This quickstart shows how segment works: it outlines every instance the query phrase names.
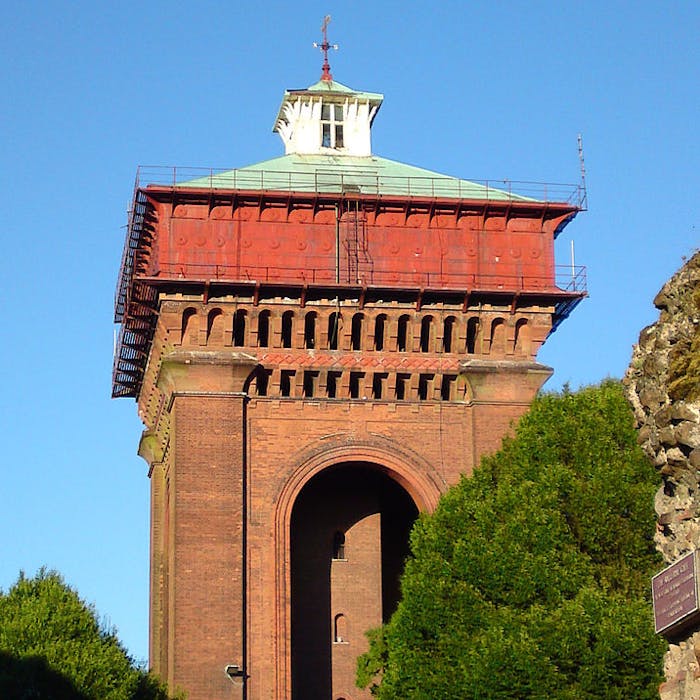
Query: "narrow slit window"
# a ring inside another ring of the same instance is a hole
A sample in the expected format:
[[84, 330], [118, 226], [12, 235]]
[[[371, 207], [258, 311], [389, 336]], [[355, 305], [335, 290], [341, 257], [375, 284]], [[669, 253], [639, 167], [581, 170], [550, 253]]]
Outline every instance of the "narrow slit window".
[[328, 372], [327, 379], [327, 394], [328, 398], [336, 398], [337, 396], [338, 385], [340, 377], [341, 376], [339, 372]]
[[269, 383], [270, 375], [270, 370], [259, 370], [256, 376], [256, 392], [258, 396], [267, 396], [268, 392]]
[[385, 389], [386, 384], [388, 379], [388, 375], [384, 373], [376, 373], [373, 375], [372, 390], [372, 395], [373, 399], [381, 399], [384, 397]]
[[316, 344], [316, 312], [310, 312], [305, 315], [304, 335], [305, 347], [308, 349], [314, 349]]
[[340, 315], [336, 312], [334, 312], [329, 315], [328, 326], [328, 348], [334, 350], [338, 348], [338, 339], [339, 331]]
[[291, 396], [292, 379], [295, 373], [294, 370], [282, 370], [280, 376], [280, 393], [282, 397], [287, 397]]
[[422, 319], [421, 324], [420, 347], [420, 351], [424, 353], [429, 352], [430, 348], [431, 333], [432, 327], [432, 316], [427, 316]]
[[397, 343], [397, 347], [399, 351], [404, 352], [407, 350], [408, 330], [409, 317], [405, 315], [399, 318], [398, 322]]
[[419, 400], [424, 401], [430, 398], [429, 394], [433, 383], [434, 375], [430, 374], [421, 374], [419, 377], [418, 396]]
[[352, 319], [351, 338], [351, 346], [352, 350], [361, 350], [362, 331], [363, 323], [363, 314], [355, 314]]
[[364, 373], [360, 372], [350, 372], [350, 397], [355, 399], [360, 398], [365, 398], [364, 396], [360, 396], [361, 393], [362, 381], [364, 378]]
[[293, 311], [286, 311], [282, 317], [282, 326], [281, 333], [282, 347], [287, 348], [291, 348], [292, 346]]
[[269, 347], [269, 333], [270, 311], [261, 311], [258, 317], [258, 347]]
[[384, 348], [384, 339], [386, 323], [386, 317], [383, 313], [376, 317], [375, 321], [374, 344], [374, 349], [381, 352]]
[[453, 336], [455, 325], [455, 317], [448, 317], [444, 319], [443, 332], [443, 352], [447, 353], [451, 353], [453, 348]]
[[333, 547], [332, 558], [335, 560], [346, 560], [345, 545], [345, 534], [340, 531], [336, 531], [334, 535], [333, 542]]
[[407, 396], [407, 391], [410, 375], [404, 374], [397, 374], [396, 383], [396, 400], [405, 400]]
[[337, 614], [334, 618], [334, 630], [333, 639], [334, 643], [347, 643], [346, 619], [344, 614]]
[[315, 396], [318, 377], [319, 373], [316, 371], [304, 371], [303, 380], [303, 395], [307, 398], [311, 398]]
[[466, 351], [469, 354], [474, 354], [476, 350], [476, 342], [479, 326], [479, 319], [474, 317], [468, 320], [467, 328]]
[[245, 343], [246, 321], [246, 311], [238, 308], [234, 315], [233, 342], [234, 346], [242, 347]]
[[453, 400], [454, 396], [454, 388], [456, 380], [456, 375], [443, 375], [441, 382], [441, 400], [445, 401], [449, 401]]

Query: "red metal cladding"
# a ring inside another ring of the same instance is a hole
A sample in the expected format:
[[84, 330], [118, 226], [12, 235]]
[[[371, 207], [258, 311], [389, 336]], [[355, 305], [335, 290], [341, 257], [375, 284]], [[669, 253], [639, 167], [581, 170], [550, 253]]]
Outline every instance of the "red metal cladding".
[[555, 291], [554, 233], [578, 211], [569, 205], [534, 204], [473, 207], [461, 212], [453, 203], [439, 203], [445, 213], [435, 214], [435, 203], [420, 208], [370, 207], [356, 201], [322, 207], [298, 208], [290, 201], [247, 202], [212, 206], [210, 202], [191, 199], [179, 205], [172, 198], [149, 197], [154, 216], [152, 252], [146, 274], [152, 277], [201, 280], [253, 280], [264, 282], [325, 284], [334, 283], [389, 287], [412, 287], [543, 292]]
[[200, 289], [206, 298], [210, 284], [249, 291], [255, 300], [262, 286], [304, 290], [313, 287], [356, 297], [362, 305], [366, 291], [373, 288], [384, 296], [409, 295], [419, 309], [425, 292], [435, 298], [443, 293], [463, 296], [463, 304], [496, 299], [514, 309], [520, 298], [528, 297], [531, 303], [553, 306], [552, 332], [586, 294], [584, 268], [567, 267], [562, 275], [554, 260], [554, 238], [580, 209], [571, 203], [530, 200], [473, 200], [401, 196], [333, 194], [209, 189], [154, 185], [143, 187], [137, 185], [115, 304], [115, 320], [121, 324], [113, 373], [113, 396], [138, 396], [154, 327], [159, 288], [185, 284]]

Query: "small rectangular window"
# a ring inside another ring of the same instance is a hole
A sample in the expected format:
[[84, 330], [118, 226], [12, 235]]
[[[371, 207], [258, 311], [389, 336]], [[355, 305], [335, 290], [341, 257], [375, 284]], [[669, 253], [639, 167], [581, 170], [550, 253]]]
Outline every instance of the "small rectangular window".
[[407, 389], [408, 383], [410, 379], [410, 375], [406, 374], [397, 374], [396, 381], [396, 400], [405, 400], [407, 393]]
[[[360, 390], [361, 382], [364, 377], [364, 373], [360, 372], [350, 372], [350, 397], [355, 399], [360, 398]], [[362, 398], [367, 398], [363, 396]]]
[[331, 127], [330, 123], [322, 123], [322, 146], [331, 148]]
[[304, 397], [309, 398], [315, 397], [317, 380], [319, 373], [316, 371], [304, 371], [303, 380], [303, 393]]
[[335, 105], [334, 108], [334, 117], [336, 122], [340, 122], [343, 121], [343, 109], [342, 105]]
[[343, 137], [343, 126], [336, 124], [335, 127], [335, 148], [341, 148], [344, 146]]
[[267, 396], [270, 376], [271, 372], [268, 370], [260, 370], [256, 377], [256, 392], [258, 396]]
[[338, 372], [329, 371], [327, 375], [327, 394], [328, 398], [336, 398], [337, 394], [338, 381], [342, 373]]
[[385, 391], [385, 387], [388, 377], [388, 375], [384, 373], [375, 373], [373, 376], [372, 395], [374, 399], [382, 399], [384, 395]]
[[330, 121], [331, 115], [331, 106], [327, 104], [323, 104], [322, 107], [321, 119], [325, 121]]
[[282, 370], [280, 376], [280, 393], [282, 397], [289, 397], [291, 394], [292, 379], [295, 374], [295, 370]]
[[441, 399], [444, 401], [450, 401], [453, 399], [455, 382], [456, 382], [456, 375], [443, 375], [441, 385]]
[[429, 395], [432, 391], [434, 375], [430, 374], [421, 374], [419, 377], [418, 398], [423, 401], [428, 400], [433, 398]]

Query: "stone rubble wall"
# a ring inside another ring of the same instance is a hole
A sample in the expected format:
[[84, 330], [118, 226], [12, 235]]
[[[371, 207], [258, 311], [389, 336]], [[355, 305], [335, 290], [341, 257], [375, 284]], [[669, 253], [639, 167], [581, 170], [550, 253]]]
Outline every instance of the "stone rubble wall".
[[[624, 380], [628, 396], [634, 409], [641, 446], [660, 472], [662, 485], [655, 497], [655, 508], [657, 515], [656, 545], [666, 561], [671, 563], [684, 554], [700, 547], [700, 400], [696, 365], [700, 348], [700, 252], [694, 255], [664, 286], [653, 302], [660, 311], [659, 321], [642, 331]], [[677, 639], [672, 639], [664, 661], [665, 682], [660, 687], [661, 700], [700, 700], [700, 627], [694, 627]]]

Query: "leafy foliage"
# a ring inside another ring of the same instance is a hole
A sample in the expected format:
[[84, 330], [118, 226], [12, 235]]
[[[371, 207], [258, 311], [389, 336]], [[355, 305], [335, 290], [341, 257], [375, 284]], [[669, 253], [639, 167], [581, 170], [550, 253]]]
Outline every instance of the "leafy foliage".
[[358, 686], [369, 686], [378, 698], [484, 699], [495, 698], [552, 698], [572, 700], [658, 697], [664, 642], [653, 634], [649, 598], [650, 577], [661, 564], [653, 544], [654, 520], [652, 503], [657, 484], [656, 472], [637, 446], [631, 411], [617, 382], [607, 382], [599, 387], [539, 397], [499, 452], [485, 459], [474, 473], [445, 494], [434, 514], [421, 516], [411, 535], [412, 554], [402, 579], [402, 601], [388, 625], [370, 633], [370, 651], [358, 659]]
[[167, 700], [168, 696], [161, 684], [153, 677], [136, 667], [112, 631], [101, 627], [94, 609], [82, 601], [75, 591], [68, 587], [57, 573], [41, 570], [34, 578], [27, 578], [22, 574], [7, 594], [0, 593], [0, 697], [16, 700], [43, 698], [58, 700]]

